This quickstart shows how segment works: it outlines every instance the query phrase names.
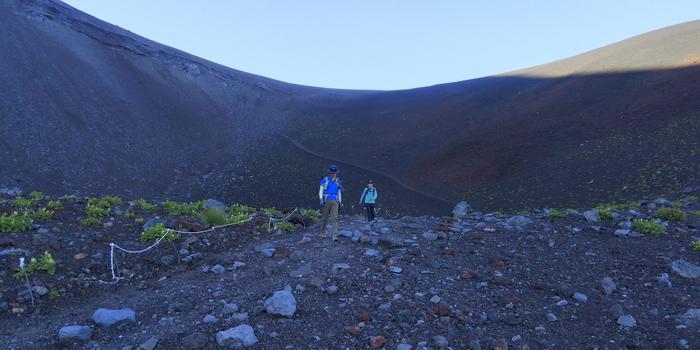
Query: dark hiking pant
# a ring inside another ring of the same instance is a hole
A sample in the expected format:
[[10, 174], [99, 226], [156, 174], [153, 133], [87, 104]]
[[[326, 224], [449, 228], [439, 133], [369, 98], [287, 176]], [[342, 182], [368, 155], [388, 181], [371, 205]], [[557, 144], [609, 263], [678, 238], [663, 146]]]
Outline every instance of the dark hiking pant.
[[332, 237], [335, 237], [337, 230], [337, 221], [339, 206], [338, 202], [335, 200], [329, 200], [325, 202], [325, 203], [322, 209], [322, 220], [321, 235], [324, 237], [328, 222], [329, 215], [331, 219], [332, 229]]
[[372, 222], [375, 218], [375, 212], [374, 203], [367, 203], [363, 204], [365, 205], [366, 214], [368, 221]]

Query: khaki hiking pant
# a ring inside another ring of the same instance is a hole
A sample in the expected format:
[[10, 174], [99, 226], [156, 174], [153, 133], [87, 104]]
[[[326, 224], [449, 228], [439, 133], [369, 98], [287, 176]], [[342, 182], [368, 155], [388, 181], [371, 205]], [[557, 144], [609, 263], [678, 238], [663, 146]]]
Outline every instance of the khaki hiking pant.
[[330, 216], [331, 220], [332, 228], [332, 236], [335, 236], [337, 232], [337, 221], [339, 206], [338, 202], [335, 200], [329, 200], [325, 202], [325, 203], [322, 209], [322, 220], [321, 235], [325, 235], [325, 233], [327, 226], [328, 217]]

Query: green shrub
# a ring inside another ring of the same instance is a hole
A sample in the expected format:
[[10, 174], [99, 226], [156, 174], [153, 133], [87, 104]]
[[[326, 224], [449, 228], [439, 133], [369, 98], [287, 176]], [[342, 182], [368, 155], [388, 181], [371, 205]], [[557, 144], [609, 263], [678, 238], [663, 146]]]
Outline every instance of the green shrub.
[[141, 235], [140, 240], [145, 243], [150, 243], [156, 241], [165, 235], [162, 241], [167, 242], [171, 242], [179, 238], [179, 233], [172, 231], [168, 231], [161, 223], [148, 229], [144, 231]]
[[241, 213], [246, 215], [244, 216], [247, 216], [251, 213], [255, 211], [255, 208], [239, 204], [232, 204], [228, 209], [230, 214], [236, 214]]
[[677, 208], [661, 208], [655, 211], [654, 216], [663, 220], [670, 221], [683, 221], [687, 220], [687, 214], [683, 211]]
[[90, 217], [85, 217], [80, 220], [80, 225], [87, 227], [97, 227], [102, 226], [102, 221], [95, 217]]
[[42, 201], [40, 200], [44, 199], [44, 196], [42, 192], [34, 191], [29, 194], [29, 199], [35, 202]]
[[154, 215], [157, 211], [157, 205], [149, 203], [144, 199], [142, 198], [135, 201], [135, 203], [144, 211], [149, 212]]
[[125, 210], [123, 216], [124, 214], [124, 217], [128, 218], [132, 218], [136, 215], [135, 214], [133, 211], [129, 210]]
[[313, 209], [309, 209], [303, 208], [305, 209], [301, 209], [301, 214], [305, 216], [310, 216], [308, 217], [316, 218], [321, 216], [320, 210]]
[[19, 207], [30, 207], [35, 204], [33, 203], [35, 202], [30, 199], [28, 199], [21, 197], [19, 197], [15, 199], [15, 205]]
[[700, 251], [700, 240], [695, 240], [691, 245], [692, 250], [696, 251]]
[[203, 205], [203, 201], [192, 202], [187, 204], [170, 201], [163, 202], [163, 204], [167, 211], [169, 215], [176, 216], [181, 216], [185, 215], [194, 216], [202, 209]]
[[656, 234], [654, 235], [663, 234], [665, 231], [664, 226], [660, 224], [653, 220], [635, 219], [633, 222], [633, 227], [635, 231], [645, 234]]
[[694, 211], [691, 213], [695, 216], [696, 216], [700, 217], [700, 210], [696, 210], [698, 211]]
[[53, 216], [53, 211], [50, 211], [45, 208], [42, 208], [32, 211], [31, 210], [25, 211], [24, 215], [29, 217], [35, 220], [49, 220], [54, 217]]
[[139, 217], [134, 220], [136, 222], [134, 223], [140, 224], [144, 224], [145, 222], [145, 218], [141, 217]]
[[56, 200], [52, 200], [47, 203], [47, 207], [54, 210], [63, 209], [63, 205], [60, 201]]
[[612, 210], [611, 210], [607, 208], [596, 208], [596, 210], [601, 220], [608, 221], [610, 221], [614, 219], [613, 215]]
[[275, 224], [276, 229], [282, 230], [284, 232], [290, 233], [294, 232], [296, 228], [295, 227], [294, 225], [286, 221], [282, 221]]
[[104, 208], [110, 208], [113, 206], [119, 205], [123, 203], [121, 199], [121, 198], [114, 196], [104, 196], [100, 199], [95, 198], [97, 197], [93, 197], [88, 200], [88, 205], [93, 206]]
[[23, 215], [18, 214], [16, 211], [11, 214], [6, 214], [0, 215], [0, 232], [21, 232], [25, 231], [29, 229], [31, 223], [29, 218]]
[[109, 215], [111, 209], [99, 206], [92, 205], [88, 205], [87, 207], [86, 205], [86, 215], [90, 217], [96, 218], [105, 217]]
[[557, 209], [550, 209], [548, 213], [547, 218], [551, 220], [559, 219], [563, 219], [565, 217], [563, 213]]
[[55, 261], [49, 252], [45, 251], [39, 259], [31, 258], [29, 263], [26, 267], [24, 271], [18, 269], [14, 276], [16, 278], [22, 278], [26, 276], [31, 276], [37, 271], [43, 271], [50, 275], [54, 275], [56, 271], [56, 263]]
[[50, 299], [54, 299], [60, 297], [60, 292], [57, 290], [55, 289], [51, 289], [53, 290], [50, 290], [48, 294], [47, 294]]
[[280, 214], [280, 213], [277, 209], [273, 208], [264, 208], [260, 209], [268, 216], [270, 217], [274, 217]]
[[220, 210], [216, 209], [210, 209], [202, 212], [202, 218], [205, 224], [212, 226], [218, 226], [226, 224], [228, 221], [225, 213]]

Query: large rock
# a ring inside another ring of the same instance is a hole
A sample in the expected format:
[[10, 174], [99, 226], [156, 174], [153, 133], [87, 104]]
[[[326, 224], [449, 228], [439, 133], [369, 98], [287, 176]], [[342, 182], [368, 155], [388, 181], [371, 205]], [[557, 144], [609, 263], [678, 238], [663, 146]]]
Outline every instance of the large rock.
[[79, 325], [75, 325], [71, 326], [66, 326], [61, 328], [58, 333], [59, 341], [63, 342], [86, 341], [90, 340], [92, 334], [92, 330], [89, 326]]
[[616, 289], [616, 285], [612, 279], [611, 277], [605, 277], [600, 281], [601, 288], [606, 295], [609, 295], [613, 293]]
[[135, 322], [135, 312], [129, 308], [119, 309], [110, 309], [100, 308], [93, 314], [92, 318], [95, 323], [102, 326], [111, 326], [116, 325], [122, 323], [131, 322]]
[[385, 234], [379, 237], [378, 242], [379, 245], [385, 248], [392, 248], [399, 247], [403, 245], [403, 239], [399, 236], [397, 234], [389, 233], [390, 234]]
[[588, 210], [583, 213], [584, 218], [589, 222], [598, 222], [600, 221], [600, 217], [597, 210]]
[[225, 204], [219, 201], [212, 199], [208, 199], [204, 202], [203, 207], [203, 209], [215, 209], [224, 212], [228, 209], [227, 208]]
[[230, 347], [234, 348], [249, 347], [255, 345], [257, 342], [257, 338], [252, 327], [246, 324], [243, 324], [236, 327], [223, 331], [217, 332], [216, 338], [218, 345], [222, 347]]
[[700, 267], [682, 259], [678, 260], [672, 262], [671, 267], [672, 271], [677, 274], [683, 277], [688, 278], [694, 279], [700, 277]]
[[473, 210], [471, 207], [466, 201], [462, 201], [456, 205], [452, 211], [452, 217], [458, 219], [462, 219]]
[[506, 222], [507, 225], [514, 227], [522, 227], [532, 223], [532, 220], [526, 217], [521, 215], [517, 215], [517, 216], [510, 217]]
[[275, 292], [272, 297], [268, 298], [264, 303], [265, 309], [269, 314], [278, 315], [291, 318], [294, 314], [296, 310], [296, 300], [293, 294], [290, 290], [281, 290]]
[[683, 314], [678, 317], [679, 322], [688, 327], [692, 327], [700, 325], [700, 308], [696, 308], [694, 309], [689, 309]]

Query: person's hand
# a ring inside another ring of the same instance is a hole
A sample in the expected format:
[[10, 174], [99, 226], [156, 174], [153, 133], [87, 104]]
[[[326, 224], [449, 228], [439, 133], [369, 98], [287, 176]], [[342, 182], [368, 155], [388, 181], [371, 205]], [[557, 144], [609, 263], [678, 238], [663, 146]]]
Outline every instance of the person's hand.
[[320, 200], [320, 205], [323, 206], [324, 205], [324, 201], [322, 200]]

